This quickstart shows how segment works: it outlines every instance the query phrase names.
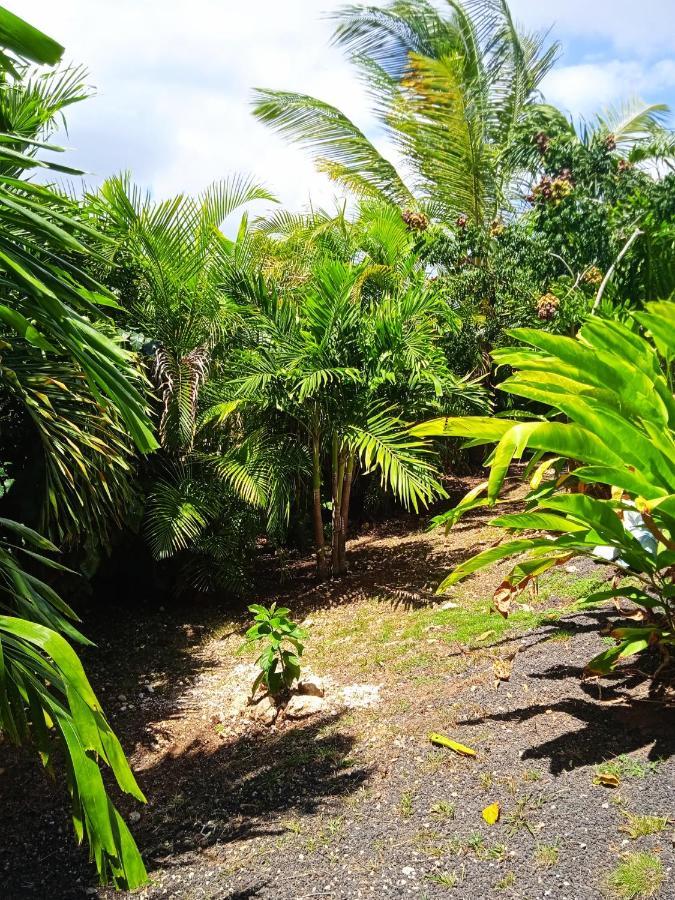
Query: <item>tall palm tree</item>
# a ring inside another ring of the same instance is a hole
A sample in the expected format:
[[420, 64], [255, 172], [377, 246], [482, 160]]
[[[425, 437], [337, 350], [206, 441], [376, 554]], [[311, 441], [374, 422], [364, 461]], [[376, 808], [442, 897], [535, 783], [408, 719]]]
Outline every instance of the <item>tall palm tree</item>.
[[[60, 151], [43, 140], [54, 115], [78, 95], [79, 78], [30, 79], [29, 62], [55, 66], [64, 51], [58, 43], [0, 7], [0, 69], [2, 73], [0, 151], [0, 386], [2, 401], [22, 410], [37, 430], [47, 465], [47, 502], [59, 524], [67, 520], [66, 530], [83, 515], [89, 528], [113, 499], [116, 464], [125, 465], [133, 443], [142, 453], [156, 448], [133, 355], [122, 348], [111, 324], [99, 310], [115, 298], [73, 261], [92, 256], [100, 239], [87, 224], [75, 203], [28, 178], [35, 169], [74, 172], [43, 157], [40, 151]], [[58, 596], [41, 572], [64, 569], [51, 556], [56, 546], [28, 526], [5, 518], [0, 519], [0, 731], [9, 741], [34, 747], [48, 771], [63, 761], [73, 805], [73, 822], [79, 842], [86, 836], [101, 878], [132, 889], [145, 881], [145, 867], [129, 831], [109, 797], [100, 768], [109, 766], [120, 788], [143, 802], [143, 797], [70, 642], [89, 643], [77, 629], [75, 612]], [[89, 493], [80, 490], [87, 479], [91, 481]]]
[[449, 0], [449, 12], [444, 17], [429, 0], [394, 0], [385, 8], [350, 5], [337, 14], [336, 44], [344, 48], [364, 80], [385, 135], [404, 162], [406, 172], [386, 158], [344, 113], [321, 100], [299, 93], [266, 89], [256, 91], [255, 114], [259, 119], [310, 150], [330, 177], [358, 195], [382, 197], [402, 207], [419, 205], [446, 219], [463, 215], [476, 225], [491, 220], [508, 201], [513, 172], [508, 152], [522, 122], [540, 101], [538, 87], [556, 59], [558, 47], [539, 35], [521, 32], [515, 25], [506, 0]]

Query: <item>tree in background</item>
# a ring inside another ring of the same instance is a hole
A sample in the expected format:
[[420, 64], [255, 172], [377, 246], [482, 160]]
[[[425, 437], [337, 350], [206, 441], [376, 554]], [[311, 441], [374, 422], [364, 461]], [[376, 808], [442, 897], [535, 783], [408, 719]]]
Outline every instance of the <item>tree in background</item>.
[[[342, 575], [346, 570], [346, 540], [352, 484], [357, 470], [379, 472], [383, 484], [407, 507], [417, 509], [443, 493], [437, 478], [433, 448], [410, 436], [407, 422], [431, 411], [484, 402], [478, 386], [453, 374], [441, 344], [456, 328], [456, 319], [426, 276], [415, 250], [416, 239], [394, 206], [372, 202], [363, 204], [353, 223], [340, 214], [333, 219], [320, 214], [305, 220], [277, 220], [263, 230], [281, 228], [286, 236], [275, 245], [265, 242], [267, 258], [279, 252], [282, 265], [270, 267], [276, 278], [256, 278], [250, 302], [243, 309], [242, 345], [232, 353], [226, 376], [214, 386], [221, 398], [212, 415], [223, 419], [234, 412], [270, 431], [298, 437], [311, 456], [313, 529], [319, 574]], [[328, 472], [331, 516], [331, 544], [329, 560], [322, 517], [324, 472]], [[293, 247], [293, 253], [284, 252], [287, 240]]]
[[153, 555], [159, 560], [179, 556], [178, 590], [188, 587], [216, 588], [239, 594], [247, 583], [245, 568], [255, 537], [264, 527], [261, 510], [273, 517], [296, 456], [286, 449], [283, 480], [276, 475], [271, 463], [277, 460], [252, 432], [217, 433], [202, 413], [212, 392], [209, 386], [223, 358], [227, 358], [241, 314], [234, 297], [238, 290], [225, 290], [232, 282], [237, 244], [221, 232], [222, 221], [253, 200], [274, 200], [268, 192], [250, 180], [237, 177], [213, 185], [198, 198], [180, 196], [156, 203], [124, 177], [108, 179], [98, 194], [88, 198], [99, 227], [112, 241], [112, 253], [104, 274], [116, 288], [121, 308], [117, 318], [131, 344], [141, 350], [153, 388], [154, 412], [162, 448], [140, 472], [139, 490], [144, 508], [145, 530]]

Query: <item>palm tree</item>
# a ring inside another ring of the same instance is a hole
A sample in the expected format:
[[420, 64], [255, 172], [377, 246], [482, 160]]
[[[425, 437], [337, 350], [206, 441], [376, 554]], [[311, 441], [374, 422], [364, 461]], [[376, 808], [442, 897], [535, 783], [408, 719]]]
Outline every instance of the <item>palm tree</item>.
[[491, 221], [508, 202], [514, 173], [509, 152], [521, 126], [539, 102], [538, 86], [555, 61], [558, 45], [547, 46], [543, 37], [518, 30], [505, 0], [449, 0], [450, 14], [443, 17], [429, 0], [395, 0], [385, 8], [350, 5], [337, 14], [336, 44], [344, 48], [360, 73], [373, 100], [376, 116], [406, 169], [399, 171], [342, 111], [310, 96], [285, 91], [257, 90], [254, 114], [284, 135], [308, 148], [331, 178], [358, 195], [384, 198], [401, 207], [421, 206], [435, 216], [451, 219], [463, 215], [474, 225]]
[[[383, 483], [405, 506], [417, 509], [441, 493], [431, 447], [410, 437], [406, 417], [417, 417], [432, 409], [445, 409], [454, 401], [481, 402], [479, 388], [453, 376], [439, 342], [455, 324], [444, 300], [430, 288], [415, 249], [415, 239], [395, 207], [380, 203], [363, 204], [356, 222], [349, 223], [341, 212], [332, 221], [322, 214], [261, 224], [264, 233], [287, 230], [288, 238], [278, 240], [280, 256], [292, 267], [295, 286], [272, 264], [271, 269], [287, 288], [281, 296], [273, 278], [257, 282], [256, 295], [241, 312], [245, 321], [239, 349], [231, 354], [228, 374], [215, 385], [223, 409], [266, 420], [270, 429], [280, 429], [302, 441], [311, 456], [313, 529], [319, 575], [342, 575], [346, 569], [346, 540], [352, 482], [357, 471], [379, 471]], [[326, 544], [322, 514], [323, 471], [329, 470], [332, 523], [330, 558]], [[298, 255], [304, 260], [304, 272], [297, 270]], [[294, 252], [289, 256], [283, 244], [290, 241]], [[269, 241], [264, 244], [268, 255], [274, 250]]]
[[[110, 178], [90, 200], [101, 228], [113, 242], [111, 261], [121, 263], [120, 318], [130, 340], [144, 352], [157, 401], [156, 413], [161, 450], [141, 474], [145, 487], [145, 530], [152, 553], [158, 561], [179, 555], [182, 566], [176, 587], [224, 588], [238, 594], [246, 584], [244, 565], [248, 549], [260, 526], [260, 512], [267, 512], [269, 530], [278, 532], [293, 469], [302, 468], [303, 462], [293, 448], [262, 439], [255, 429], [246, 430], [221, 428], [225, 418], [222, 408], [213, 408], [211, 383], [223, 357], [227, 355], [241, 313], [234, 299], [242, 289], [236, 283], [245, 241], [228, 239], [220, 229], [224, 219], [255, 200], [273, 201], [271, 194], [248, 178], [236, 177], [213, 185], [198, 198], [179, 196], [157, 203], [123, 177]], [[247, 218], [244, 214], [240, 234], [245, 234]]]
[[[75, 260], [92, 256], [99, 239], [71, 200], [26, 178], [36, 169], [74, 171], [38, 156], [39, 150], [60, 151], [43, 141], [53, 117], [80, 94], [79, 79], [67, 74], [31, 80], [29, 62], [52, 66], [60, 60], [64, 48], [22, 20], [0, 7], [0, 68], [2, 72], [0, 154], [0, 313], [2, 332], [0, 378], [3, 407], [21, 411], [37, 430], [47, 465], [47, 503], [59, 528], [75, 529], [81, 516], [88, 527], [120, 499], [114, 481], [118, 464], [123, 474], [132, 443], [143, 453], [156, 448], [133, 355], [121, 347], [114, 329], [99, 308], [115, 301], [110, 293], [82, 270]], [[57, 547], [28, 526], [5, 518], [0, 520], [0, 582], [2, 589], [0, 624], [0, 732], [12, 742], [34, 746], [48, 771], [63, 760], [73, 805], [73, 821], [79, 842], [86, 835], [101, 878], [132, 889], [146, 880], [143, 862], [125, 823], [110, 800], [100, 770], [108, 764], [120, 788], [142, 802], [144, 798], [69, 640], [89, 644], [74, 625], [77, 616], [38, 572], [64, 569], [50, 557]], [[89, 492], [79, 492], [87, 479], [92, 481]]]

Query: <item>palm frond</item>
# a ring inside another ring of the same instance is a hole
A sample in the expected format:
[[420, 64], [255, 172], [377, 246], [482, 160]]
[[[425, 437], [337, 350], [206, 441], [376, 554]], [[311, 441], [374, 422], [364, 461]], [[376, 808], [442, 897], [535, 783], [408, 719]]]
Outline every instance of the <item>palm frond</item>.
[[651, 136], [658, 136], [662, 131], [662, 124], [669, 111], [669, 107], [665, 104], [647, 104], [635, 98], [618, 106], [607, 108], [597, 115], [594, 131], [612, 135], [617, 147], [625, 152], [630, 150], [638, 141]]
[[405, 507], [418, 511], [420, 506], [427, 506], [435, 496], [443, 496], [443, 490], [436, 478], [436, 471], [431, 462], [430, 446], [423, 441], [412, 437], [409, 430], [392, 409], [376, 408], [371, 410], [366, 422], [362, 425], [352, 424], [347, 429], [345, 439], [352, 450], [359, 456], [364, 471], [379, 471], [383, 486], [388, 487]]
[[391, 162], [385, 159], [357, 126], [334, 106], [307, 95], [291, 92], [258, 89], [255, 93], [254, 115], [261, 121], [270, 125], [281, 134], [309, 149], [314, 156], [320, 160], [327, 159], [341, 168], [332, 170], [338, 176], [358, 177], [381, 196], [393, 202], [408, 202], [411, 198], [410, 193]]

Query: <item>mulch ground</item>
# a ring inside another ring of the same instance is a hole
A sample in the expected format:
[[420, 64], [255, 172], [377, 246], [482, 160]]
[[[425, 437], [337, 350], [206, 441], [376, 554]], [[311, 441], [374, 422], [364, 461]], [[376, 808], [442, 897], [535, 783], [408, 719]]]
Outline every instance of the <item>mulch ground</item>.
[[[352, 542], [351, 573], [339, 583], [315, 585], [310, 560], [292, 561], [256, 599], [280, 599], [310, 625], [307, 658], [314, 670], [338, 683], [377, 685], [381, 702], [362, 709], [333, 709], [301, 722], [282, 722], [272, 728], [241, 728], [216, 710], [241, 658], [232, 658], [246, 623], [241, 613], [199, 600], [162, 609], [133, 608], [126, 601], [112, 614], [84, 624], [99, 646], [86, 657], [92, 680], [132, 762], [149, 802], [133, 827], [153, 880], [137, 897], [287, 900], [307, 898], [490, 897], [573, 900], [608, 897], [607, 878], [624, 853], [645, 849], [660, 859], [666, 876], [657, 898], [675, 897], [674, 825], [635, 840], [623, 829], [630, 814], [675, 816], [675, 717], [667, 698], [656, 696], [646, 676], [634, 668], [609, 681], [583, 681], [583, 664], [602, 647], [599, 630], [613, 618], [610, 609], [584, 616], [569, 614], [525, 631], [487, 632], [470, 643], [453, 642], [451, 625], [434, 613], [443, 605], [430, 594], [441, 573], [494, 537], [478, 515], [444, 538], [411, 519], [371, 528]], [[64, 788], [51, 785], [31, 756], [0, 746], [1, 898], [109, 898], [113, 892], [98, 888], [84, 849], [74, 847]], [[451, 595], [460, 607], [489, 596], [499, 577], [492, 571]], [[430, 745], [428, 732], [442, 732], [477, 751], [473, 759]], [[619, 775], [619, 787], [598, 785], [598, 767], [610, 759]], [[499, 802], [501, 817], [492, 827], [482, 819], [483, 808]], [[570, 581], [594, 574], [584, 569], [569, 574]], [[123, 797], [118, 804], [126, 815], [135, 809]], [[564, 598], [551, 597], [546, 604], [564, 606]]]

